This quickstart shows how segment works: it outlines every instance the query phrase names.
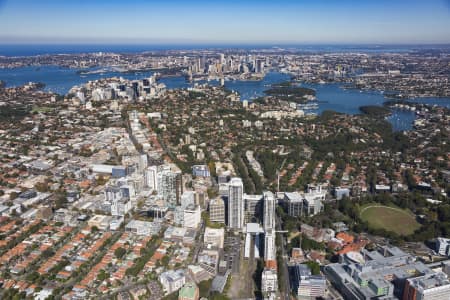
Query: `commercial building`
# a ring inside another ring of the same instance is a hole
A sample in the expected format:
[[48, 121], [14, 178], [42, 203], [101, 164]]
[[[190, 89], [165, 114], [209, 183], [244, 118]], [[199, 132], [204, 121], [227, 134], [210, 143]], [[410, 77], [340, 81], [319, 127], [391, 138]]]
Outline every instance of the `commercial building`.
[[129, 199], [125, 198], [121, 198], [119, 199], [114, 199], [111, 203], [111, 214], [114, 216], [124, 216], [130, 211], [132, 207], [131, 202]]
[[402, 299], [406, 279], [429, 275], [434, 273], [431, 269], [422, 263], [415, 260], [415, 258], [395, 247], [389, 247], [385, 246], [373, 251], [369, 251], [364, 249], [359, 252], [349, 252], [340, 256], [341, 263], [327, 265], [324, 270], [328, 279], [341, 293], [347, 299], [364, 299], [383, 298], [390, 299], [395, 297]]
[[96, 227], [101, 230], [105, 230], [109, 229], [110, 223], [112, 219], [112, 217], [111, 216], [101, 215], [95, 215], [89, 220], [88, 221], [88, 226], [92, 228], [92, 227]]
[[229, 184], [228, 205], [228, 224], [227, 224], [229, 228], [233, 229], [242, 230], [244, 223], [244, 212], [243, 189], [243, 183], [241, 178], [236, 177], [231, 179]]
[[201, 211], [200, 206], [197, 206], [193, 204], [190, 204], [184, 209], [183, 214], [183, 227], [188, 228], [197, 228], [201, 221]]
[[284, 203], [287, 207], [288, 213], [291, 216], [302, 216], [303, 214], [303, 199], [302, 197], [299, 193], [295, 192], [286, 192], [284, 196]]
[[211, 199], [209, 203], [209, 211], [210, 221], [213, 222], [221, 223], [225, 224], [225, 204], [222, 198], [220, 197], [216, 197], [218, 198]]
[[325, 295], [326, 287], [326, 277], [319, 275], [312, 275], [310, 269], [307, 265], [300, 264], [292, 266], [292, 277], [293, 289], [299, 299], [315, 299], [319, 297], [323, 297]]
[[216, 250], [204, 249], [199, 253], [198, 258], [198, 265], [207, 271], [211, 276], [215, 276], [217, 273], [218, 266], [219, 260], [220, 254], [219, 256], [219, 251]]
[[91, 168], [93, 173], [108, 174], [112, 174], [114, 168], [119, 166], [110, 165], [98, 164], [93, 164], [95, 165], [91, 165]]
[[450, 239], [446, 238], [439, 237], [436, 242], [436, 252], [441, 255], [446, 256], [450, 256]]
[[403, 298], [405, 300], [431, 300], [450, 299], [450, 282], [446, 274], [439, 272], [440, 273], [430, 274], [414, 278], [407, 279], [404, 293]]
[[244, 203], [244, 224], [258, 221], [261, 219], [262, 215], [262, 209], [263, 211], [262, 204], [263, 197], [261, 194], [253, 195], [245, 194], [243, 195]]
[[284, 202], [290, 216], [313, 216], [319, 213], [323, 210], [323, 202], [325, 199], [327, 193], [326, 190], [323, 190], [321, 185], [316, 186], [308, 185], [307, 193], [299, 193], [295, 192], [291, 193], [285, 193]]
[[325, 199], [327, 193], [326, 190], [323, 190], [321, 185], [316, 186], [310, 185], [308, 185], [308, 188], [306, 193], [304, 193], [304, 197], [306, 214], [311, 216], [315, 215], [319, 213], [323, 210], [323, 202]]
[[156, 222], [158, 221], [151, 222], [136, 220], [131, 220], [125, 227], [126, 231], [134, 233], [138, 235], [151, 236], [157, 234], [158, 234], [161, 229], [161, 222]]
[[207, 165], [196, 165], [192, 166], [192, 173], [194, 176], [201, 177], [210, 177], [210, 171]]
[[267, 294], [274, 293], [276, 292], [278, 287], [277, 272], [276, 270], [269, 268], [265, 268], [262, 273], [261, 282], [261, 290], [263, 294]]
[[194, 191], [185, 191], [181, 196], [181, 198], [180, 203], [182, 207], [186, 207], [189, 205], [193, 205], [197, 204], [195, 199], [196, 197], [196, 192]]
[[211, 245], [220, 249], [222, 249], [224, 245], [224, 240], [225, 232], [224, 228], [216, 229], [207, 227], [205, 228], [204, 237], [204, 244], [207, 245]]
[[112, 169], [112, 176], [113, 178], [117, 178], [126, 177], [127, 173], [127, 170], [125, 166], [114, 166]]
[[145, 185], [149, 188], [154, 191], [158, 191], [158, 167], [156, 166], [149, 166], [145, 171], [144, 173]]
[[159, 280], [166, 294], [169, 294], [174, 292], [182, 288], [185, 283], [186, 278], [185, 277], [184, 271], [180, 269], [181, 270], [171, 270], [161, 273], [159, 277]]
[[344, 197], [349, 197], [350, 195], [350, 190], [349, 188], [337, 187], [334, 190], [334, 194], [337, 200], [341, 200]]

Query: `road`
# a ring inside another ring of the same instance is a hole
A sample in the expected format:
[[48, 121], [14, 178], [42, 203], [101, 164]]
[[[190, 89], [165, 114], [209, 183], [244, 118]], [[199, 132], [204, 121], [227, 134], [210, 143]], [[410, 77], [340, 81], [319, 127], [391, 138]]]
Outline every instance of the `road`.
[[203, 220], [202, 221], [200, 225], [199, 235], [197, 239], [196, 240], [198, 241], [195, 245], [193, 252], [192, 261], [192, 263], [196, 263], [197, 261], [198, 255], [201, 249], [201, 247], [203, 244], [203, 239], [205, 228], [205, 224]]
[[[290, 300], [290, 292], [291, 290], [289, 277], [288, 266], [287, 262], [288, 256], [286, 253], [286, 240], [284, 236], [281, 236], [281, 253], [283, 260], [283, 266], [281, 271], [283, 272], [284, 276], [283, 276], [285, 283], [284, 282], [285, 291], [280, 291], [280, 293], [285, 300]], [[276, 226], [278, 231], [282, 231], [281, 223], [281, 219], [277, 215], [276, 222]], [[282, 233], [278, 233], [276, 234], [280, 234]]]

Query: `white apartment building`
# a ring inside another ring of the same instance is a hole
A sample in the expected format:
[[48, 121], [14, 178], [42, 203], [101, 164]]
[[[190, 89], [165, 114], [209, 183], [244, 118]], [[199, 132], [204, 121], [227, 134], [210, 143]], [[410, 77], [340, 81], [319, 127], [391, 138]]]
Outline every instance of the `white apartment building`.
[[228, 227], [233, 229], [237, 229], [242, 230], [244, 223], [244, 212], [243, 189], [243, 183], [241, 178], [236, 177], [231, 179], [229, 183], [228, 206]]

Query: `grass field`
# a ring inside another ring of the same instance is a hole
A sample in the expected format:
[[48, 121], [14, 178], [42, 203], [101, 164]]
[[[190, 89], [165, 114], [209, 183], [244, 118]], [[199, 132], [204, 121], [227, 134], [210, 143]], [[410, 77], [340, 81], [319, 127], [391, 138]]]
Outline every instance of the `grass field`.
[[363, 207], [360, 212], [360, 216], [362, 220], [367, 221], [372, 228], [382, 228], [386, 230], [394, 232], [400, 235], [408, 235], [413, 233], [420, 225], [416, 220], [414, 215], [410, 212], [406, 210], [396, 207], [385, 206], [377, 204], [370, 204]]

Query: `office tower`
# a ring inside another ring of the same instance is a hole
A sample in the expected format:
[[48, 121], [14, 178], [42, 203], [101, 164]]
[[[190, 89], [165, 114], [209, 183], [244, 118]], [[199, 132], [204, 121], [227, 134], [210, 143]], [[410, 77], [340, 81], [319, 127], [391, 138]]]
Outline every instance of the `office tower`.
[[183, 227], [188, 228], [197, 228], [201, 221], [201, 211], [200, 206], [196, 206], [195, 204], [190, 204], [184, 209], [183, 222]]
[[222, 53], [220, 53], [219, 56], [219, 64], [220, 62], [223, 66], [226, 62], [225, 59], [225, 55]]
[[127, 198], [121, 198], [119, 199], [114, 199], [111, 203], [111, 215], [114, 216], [123, 216], [125, 215], [131, 210], [132, 206], [131, 201]]
[[142, 172], [148, 167], [148, 158], [146, 154], [141, 154], [143, 155], [140, 155], [139, 159], [139, 163], [138, 168], [139, 166], [139, 171]]
[[264, 197], [263, 198], [263, 228], [266, 232], [268, 229], [272, 229], [275, 228], [275, 197], [273, 193], [269, 191], [267, 191], [263, 193]]
[[147, 168], [144, 174], [145, 179], [145, 183], [147, 187], [151, 189], [151, 190], [158, 191], [158, 167], [156, 166], [151, 166]]
[[209, 205], [209, 209], [210, 221], [212, 222], [225, 223], [225, 204], [222, 198], [218, 196], [218, 198], [211, 199]]
[[234, 229], [242, 229], [244, 222], [244, 212], [243, 189], [243, 183], [241, 178], [236, 177], [231, 179], [229, 184], [228, 203], [228, 227]]
[[259, 73], [264, 73], [264, 60], [257, 60], [256, 65], [256, 72]]
[[206, 57], [204, 54], [201, 58], [200, 63], [200, 72], [203, 73], [204, 73], [206, 65]]

